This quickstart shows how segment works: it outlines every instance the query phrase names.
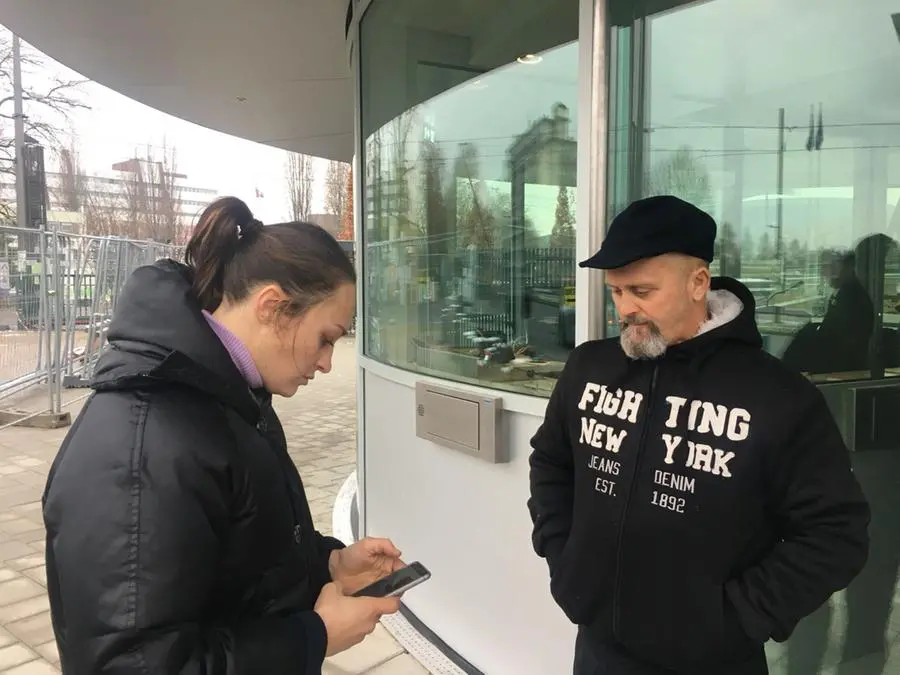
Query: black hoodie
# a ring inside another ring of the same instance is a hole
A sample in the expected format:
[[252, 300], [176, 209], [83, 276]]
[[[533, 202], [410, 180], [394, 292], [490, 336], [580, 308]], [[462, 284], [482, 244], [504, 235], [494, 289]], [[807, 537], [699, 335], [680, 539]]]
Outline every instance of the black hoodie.
[[321, 672], [326, 646], [325, 626], [312, 608], [323, 585], [329, 580], [328, 555], [342, 544], [315, 531], [301, 480], [286, 450], [285, 437], [267, 392], [252, 392], [191, 296], [189, 270], [169, 260], [137, 270], [125, 286], [108, 333], [110, 348], [100, 360], [92, 386], [96, 390], [70, 430], [52, 466], [44, 496], [44, 518], [47, 529], [46, 562], [51, 613], [65, 675], [172, 673], [187, 675], [295, 675]]
[[810, 382], [763, 351], [754, 317], [755, 303], [747, 288], [733, 279], [715, 278], [713, 298], [738, 316], [726, 321], [714, 313], [708, 330], [670, 348], [659, 360], [628, 360], [616, 339], [584, 343], [572, 353], [549, 402], [544, 422], [532, 440], [530, 506], [535, 551], [549, 562], [552, 595], [571, 620], [582, 627], [597, 652], [612, 646], [637, 660], [682, 675], [759, 675], [767, 672], [762, 645], [769, 639], [786, 641], [796, 624], [852, 580], [867, 560], [869, 509], [852, 471], [844, 443], [821, 394]]

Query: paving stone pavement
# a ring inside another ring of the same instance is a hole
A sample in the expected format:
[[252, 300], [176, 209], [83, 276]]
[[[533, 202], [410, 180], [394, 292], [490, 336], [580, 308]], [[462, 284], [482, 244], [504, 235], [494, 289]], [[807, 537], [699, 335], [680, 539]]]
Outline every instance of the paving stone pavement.
[[[48, 469], [67, 430], [43, 430], [12, 427], [0, 430], [0, 672], [4, 675], [41, 675], [59, 673], [58, 658], [50, 621], [43, 553], [44, 537], [40, 501]], [[334, 499], [343, 482], [356, 466], [356, 372], [355, 347], [352, 339], [337, 344], [332, 373], [317, 378], [311, 386], [303, 388], [292, 399], [278, 399], [276, 405], [287, 435], [291, 455], [303, 476], [314, 519], [321, 532], [331, 533], [331, 512]], [[64, 402], [73, 402], [65, 408], [76, 416], [86, 392], [82, 390], [64, 391]], [[17, 401], [15, 406], [34, 411], [44, 404], [44, 392], [35, 392], [29, 400]]]

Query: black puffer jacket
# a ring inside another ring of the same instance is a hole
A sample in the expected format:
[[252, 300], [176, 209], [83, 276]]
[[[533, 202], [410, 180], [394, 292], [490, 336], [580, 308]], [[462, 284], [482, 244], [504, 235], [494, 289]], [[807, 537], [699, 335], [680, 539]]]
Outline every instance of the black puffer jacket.
[[325, 627], [312, 608], [323, 585], [329, 581], [327, 555], [342, 544], [315, 531], [301, 480], [288, 455], [283, 431], [266, 392], [251, 392], [190, 295], [188, 268], [168, 260], [138, 270], [125, 287], [109, 332], [110, 349], [98, 364], [92, 395], [70, 431], [52, 467], [44, 497], [44, 516], [47, 529], [46, 563], [53, 622], [65, 675], [135, 674], [226, 675], [320, 673], [326, 647]]

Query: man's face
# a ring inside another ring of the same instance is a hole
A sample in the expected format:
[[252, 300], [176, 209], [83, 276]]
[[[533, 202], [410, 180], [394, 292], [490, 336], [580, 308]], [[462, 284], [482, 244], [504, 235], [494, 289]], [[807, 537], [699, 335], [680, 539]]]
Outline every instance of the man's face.
[[624, 352], [632, 359], [655, 359], [663, 355], [669, 345], [693, 338], [706, 316], [706, 295], [709, 289], [710, 276], [708, 269], [702, 262], [686, 256], [669, 254], [639, 261], [625, 267], [606, 271], [606, 282], [611, 290], [621, 327], [620, 341]]

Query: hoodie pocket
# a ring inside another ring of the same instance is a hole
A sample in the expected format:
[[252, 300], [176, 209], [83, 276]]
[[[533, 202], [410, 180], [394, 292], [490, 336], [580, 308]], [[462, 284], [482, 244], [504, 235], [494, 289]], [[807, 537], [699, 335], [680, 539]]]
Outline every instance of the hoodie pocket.
[[737, 610], [732, 603], [723, 586], [721, 590], [721, 601], [722, 613], [720, 642], [723, 656], [735, 657], [752, 652], [756, 648], [761, 647], [745, 631], [739, 617]]
[[572, 538], [570, 537], [554, 567], [551, 577], [550, 586], [551, 595], [572, 623], [582, 625], [589, 623], [591, 618], [590, 603], [583, 581], [579, 579], [577, 557], [573, 561], [572, 550]]
[[585, 540], [571, 535], [553, 567], [550, 584], [551, 595], [573, 624], [586, 625], [594, 622], [602, 608], [610, 604], [612, 587], [612, 565], [603, 555], [597, 553], [598, 548], [594, 546], [587, 548]]
[[722, 585], [709, 581], [685, 580], [678, 586], [662, 584], [646, 577], [641, 584], [630, 585], [622, 594], [622, 602], [619, 607], [620, 625], [619, 639], [630, 653], [643, 655], [649, 662], [681, 672], [700, 674], [723, 672], [715, 669], [744, 662], [752, 657], [754, 651], [760, 649], [743, 631], [735, 610], [730, 604]]

